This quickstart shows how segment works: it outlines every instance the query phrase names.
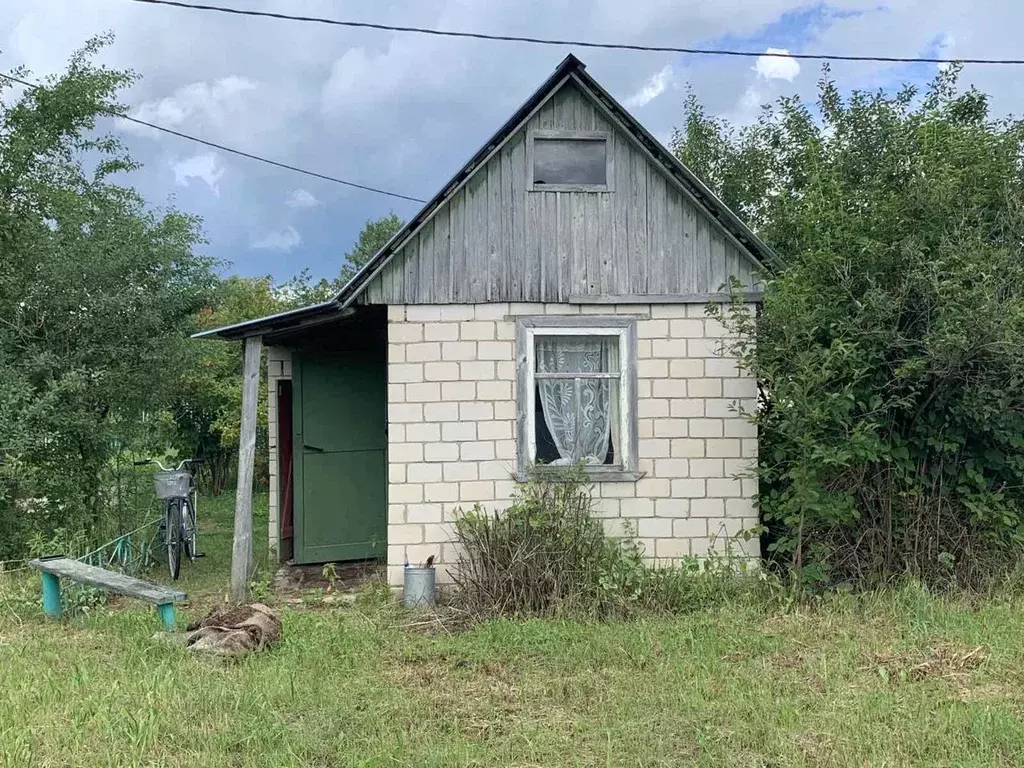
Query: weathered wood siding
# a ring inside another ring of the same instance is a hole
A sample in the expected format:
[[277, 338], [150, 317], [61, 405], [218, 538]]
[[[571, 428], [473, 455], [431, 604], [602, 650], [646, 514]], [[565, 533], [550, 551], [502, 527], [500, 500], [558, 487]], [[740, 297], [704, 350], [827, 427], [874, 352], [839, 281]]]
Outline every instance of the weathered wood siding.
[[[695, 205], [631, 140], [603, 115], [591, 99], [570, 81], [552, 96], [470, 180], [396, 254], [367, 288], [362, 300], [371, 304], [479, 303], [493, 301], [566, 302], [572, 297], [686, 295], [716, 293], [732, 274], [751, 286], [753, 266], [716, 222]], [[558, 192], [528, 191], [527, 136], [532, 129], [608, 131], [613, 158], [614, 192]]]

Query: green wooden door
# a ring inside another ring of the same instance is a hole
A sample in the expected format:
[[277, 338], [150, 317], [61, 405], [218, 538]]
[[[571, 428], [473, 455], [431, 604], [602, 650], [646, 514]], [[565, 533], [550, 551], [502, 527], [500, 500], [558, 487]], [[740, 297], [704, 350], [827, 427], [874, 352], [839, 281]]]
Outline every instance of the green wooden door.
[[293, 419], [295, 470], [294, 538], [294, 559], [298, 564], [385, 557], [386, 551], [386, 361], [382, 350], [360, 350], [338, 353], [330, 357], [297, 356], [293, 372]]

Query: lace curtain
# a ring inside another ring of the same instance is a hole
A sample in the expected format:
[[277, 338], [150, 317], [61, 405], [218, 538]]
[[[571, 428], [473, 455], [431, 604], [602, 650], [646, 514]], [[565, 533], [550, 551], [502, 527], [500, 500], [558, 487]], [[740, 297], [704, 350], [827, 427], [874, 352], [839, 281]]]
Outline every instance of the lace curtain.
[[[613, 423], [618, 417], [617, 377], [603, 378], [537, 378], [537, 384], [545, 422], [560, 457], [551, 463], [555, 465], [567, 465], [582, 462], [586, 464], [603, 464], [607, 455]], [[538, 336], [535, 341], [537, 373], [615, 373], [618, 369], [617, 339], [609, 337], [554, 336]]]

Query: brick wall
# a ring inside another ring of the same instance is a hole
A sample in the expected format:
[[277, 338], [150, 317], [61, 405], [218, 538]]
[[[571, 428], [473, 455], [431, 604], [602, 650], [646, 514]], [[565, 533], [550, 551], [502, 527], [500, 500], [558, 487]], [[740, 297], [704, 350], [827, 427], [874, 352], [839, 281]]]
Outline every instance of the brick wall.
[[[751, 409], [756, 390], [753, 380], [739, 371], [734, 360], [720, 356], [720, 342], [726, 331], [717, 321], [705, 317], [703, 305], [555, 305], [498, 303], [475, 305], [417, 305], [389, 307], [388, 334], [389, 407], [388, 568], [391, 584], [401, 585], [403, 561], [418, 563], [433, 553], [439, 560], [441, 581], [455, 557], [450, 528], [457, 509], [480, 504], [489, 509], [506, 507], [513, 489], [516, 458], [515, 423], [515, 316], [551, 314], [615, 314], [637, 316], [639, 469], [647, 474], [639, 481], [598, 483], [599, 511], [610, 534], [623, 535], [629, 520], [649, 559], [665, 562], [687, 555], [704, 555], [712, 545], [721, 550], [724, 539], [756, 524], [755, 480], [742, 478], [757, 455], [756, 429], [733, 410], [738, 402]], [[757, 548], [756, 540], [734, 544], [753, 555]]]
[[284, 379], [289, 381], [292, 377], [292, 368], [291, 351], [278, 347], [268, 347], [266, 353], [267, 358], [268, 404], [269, 500], [269, 546], [273, 558], [280, 554], [279, 541], [280, 520], [279, 497], [280, 470], [278, 459], [277, 381]]

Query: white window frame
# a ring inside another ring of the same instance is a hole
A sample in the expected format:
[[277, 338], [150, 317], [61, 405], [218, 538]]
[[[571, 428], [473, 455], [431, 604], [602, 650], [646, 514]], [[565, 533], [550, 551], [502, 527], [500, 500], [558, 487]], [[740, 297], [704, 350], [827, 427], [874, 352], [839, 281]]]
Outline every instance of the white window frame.
[[[614, 171], [612, 134], [606, 131], [562, 130], [537, 130], [529, 131], [527, 138], [527, 172], [528, 192], [576, 192], [605, 193], [614, 191]], [[604, 184], [545, 184], [535, 185], [534, 179], [535, 141], [538, 139], [589, 141], [604, 141], [606, 150], [606, 178]]]
[[537, 336], [594, 336], [613, 337], [618, 340], [619, 360], [619, 410], [621, 422], [618, 429], [619, 440], [615, 447], [618, 464], [585, 466], [584, 470], [591, 479], [605, 481], [635, 481], [644, 475], [636, 470], [638, 465], [636, 320], [630, 317], [572, 316], [519, 317], [517, 325], [517, 478], [524, 481], [532, 474], [558, 470], [553, 467], [537, 466], [536, 461], [536, 352], [535, 341]]

